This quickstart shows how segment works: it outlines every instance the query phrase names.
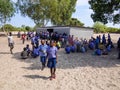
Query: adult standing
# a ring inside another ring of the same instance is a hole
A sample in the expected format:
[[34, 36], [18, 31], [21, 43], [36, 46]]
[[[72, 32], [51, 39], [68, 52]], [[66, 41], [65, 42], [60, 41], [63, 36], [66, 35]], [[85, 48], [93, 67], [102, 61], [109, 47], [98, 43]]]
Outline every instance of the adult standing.
[[10, 47], [10, 51], [12, 55], [13, 54], [14, 42], [11, 31], [8, 36], [8, 46]]
[[51, 80], [56, 77], [56, 73], [55, 75], [56, 70], [57, 56], [57, 50], [58, 52], [57, 47], [54, 46], [54, 42], [52, 42], [51, 41], [50, 46], [47, 50], [47, 55], [48, 61], [47, 65], [49, 69], [50, 67], [50, 74], [51, 72], [50, 80]]

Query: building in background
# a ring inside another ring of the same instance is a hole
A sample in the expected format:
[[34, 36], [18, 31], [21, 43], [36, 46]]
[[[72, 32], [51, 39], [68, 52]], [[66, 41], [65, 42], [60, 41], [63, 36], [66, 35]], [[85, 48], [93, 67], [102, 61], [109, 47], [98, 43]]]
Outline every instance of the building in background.
[[78, 37], [79, 38], [83, 38], [84, 40], [84, 38], [88, 39], [92, 38], [90, 37], [94, 35], [93, 34], [94, 29], [93, 28], [83, 27], [76, 27], [62, 26], [60, 27], [56, 26], [53, 26], [49, 27], [45, 27], [37, 28], [36, 32], [38, 33], [42, 31], [54, 32], [61, 33], [61, 34], [65, 33], [69, 35], [74, 35], [74, 38]]

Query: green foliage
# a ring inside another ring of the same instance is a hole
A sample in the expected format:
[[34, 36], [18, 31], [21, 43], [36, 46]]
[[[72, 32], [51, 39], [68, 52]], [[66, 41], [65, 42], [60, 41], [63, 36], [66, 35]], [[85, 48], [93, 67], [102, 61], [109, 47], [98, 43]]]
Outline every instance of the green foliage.
[[50, 21], [53, 23], [51, 24], [58, 25], [66, 25], [68, 24], [73, 12], [75, 11], [75, 7], [76, 3], [77, 0], [65, 0], [67, 1], [61, 0], [32, 0], [32, 2], [31, 2], [28, 0], [18, 0], [17, 5], [19, 8], [22, 15], [30, 17], [35, 23], [37, 25], [46, 26], [46, 24]]
[[116, 28], [108, 27], [104, 25], [104, 24], [100, 22], [96, 22], [93, 26], [95, 34], [96, 33], [120, 33], [120, 29]]
[[26, 26], [25, 29], [26, 31], [30, 31], [32, 29], [28, 26]]
[[113, 33], [120, 33], [120, 29], [116, 28], [108, 27], [106, 32]]
[[10, 20], [10, 18], [14, 15], [15, 11], [13, 3], [9, 0], [0, 0], [0, 22], [2, 23], [6, 23], [6, 21]]
[[4, 28], [4, 31], [8, 32], [11, 31], [32, 31], [33, 29], [31, 27], [23, 25], [21, 27], [17, 27], [13, 26], [11, 24], [7, 24], [3, 25], [0, 29], [0, 31], [3, 31]]
[[89, 3], [91, 7], [90, 7], [93, 11], [95, 13], [91, 14], [91, 16], [94, 22], [99, 21], [105, 23], [103, 24], [107, 24], [109, 22], [113, 22], [115, 24], [120, 24], [120, 0], [90, 0]]
[[97, 22], [93, 25], [94, 31], [94, 32], [99, 33], [99, 32], [104, 33], [105, 32], [107, 27], [102, 23], [101, 22]]
[[84, 25], [84, 24], [80, 22], [77, 18], [71, 18], [68, 25], [71, 26], [78, 26], [83, 27]]

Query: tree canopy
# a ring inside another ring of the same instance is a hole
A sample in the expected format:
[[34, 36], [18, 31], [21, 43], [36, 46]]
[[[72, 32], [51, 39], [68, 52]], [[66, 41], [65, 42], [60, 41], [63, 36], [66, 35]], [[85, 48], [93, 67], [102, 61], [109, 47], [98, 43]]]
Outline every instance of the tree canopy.
[[105, 23], [103, 24], [107, 24], [109, 22], [113, 22], [115, 24], [120, 24], [120, 0], [91, 0], [89, 1], [90, 7], [93, 11], [94, 13], [91, 14], [91, 16], [94, 22], [99, 21]]
[[75, 8], [76, 2], [78, 0], [65, 0], [67, 1], [61, 0], [31, 0], [31, 2], [28, 0], [18, 0], [17, 5], [22, 15], [30, 17], [35, 23], [37, 25], [45, 26], [49, 21], [53, 24], [56, 25], [66, 25], [68, 24], [70, 19], [71, 19], [72, 13], [75, 12]]
[[0, 0], [0, 22], [2, 23], [6, 23], [6, 21], [10, 20], [10, 18], [14, 15], [15, 11], [15, 9], [13, 3], [9, 0]]
[[85, 25], [76, 18], [71, 18], [68, 25], [71, 26], [78, 26], [83, 27]]

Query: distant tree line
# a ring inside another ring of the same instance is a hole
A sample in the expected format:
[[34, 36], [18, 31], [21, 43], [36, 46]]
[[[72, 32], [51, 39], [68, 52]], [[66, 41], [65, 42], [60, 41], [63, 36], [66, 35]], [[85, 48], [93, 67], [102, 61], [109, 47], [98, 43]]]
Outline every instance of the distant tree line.
[[[75, 10], [77, 0], [17, 0], [17, 2], [16, 3], [11, 0], [0, 0], [0, 24], [2, 28], [3, 31], [5, 31], [6, 27], [3, 26], [6, 26], [6, 21], [10, 21], [11, 17], [12, 17], [16, 14], [14, 13], [21, 13], [22, 16], [27, 16], [31, 19], [33, 20], [36, 25], [35, 27], [45, 27], [49, 21], [52, 25], [61, 26], [84, 26], [84, 24], [77, 19], [76, 18], [72, 18], [72, 14], [74, 13], [76, 9]], [[101, 26], [101, 29], [95, 29], [95, 32], [106, 32], [106, 31], [104, 24], [107, 24], [108, 22], [112, 22], [115, 24], [120, 24], [120, 0], [89, 0], [88, 2], [90, 5], [90, 9], [94, 10], [93, 11], [92, 15], [91, 13], [91, 18], [92, 18], [94, 22], [96, 22], [98, 21], [103, 23], [103, 26]], [[110, 28], [106, 30], [110, 30], [112, 30], [108, 32], [114, 32], [112, 31], [119, 32], [119, 29], [116, 30], [115, 28]], [[25, 30], [27, 29], [14, 28], [16, 29], [11, 29], [14, 30]], [[82, 11], [81, 13], [83, 13]]]
[[107, 27], [107, 26], [100, 22], [96, 22], [93, 26], [95, 34], [96, 33], [120, 33], [120, 28]]

